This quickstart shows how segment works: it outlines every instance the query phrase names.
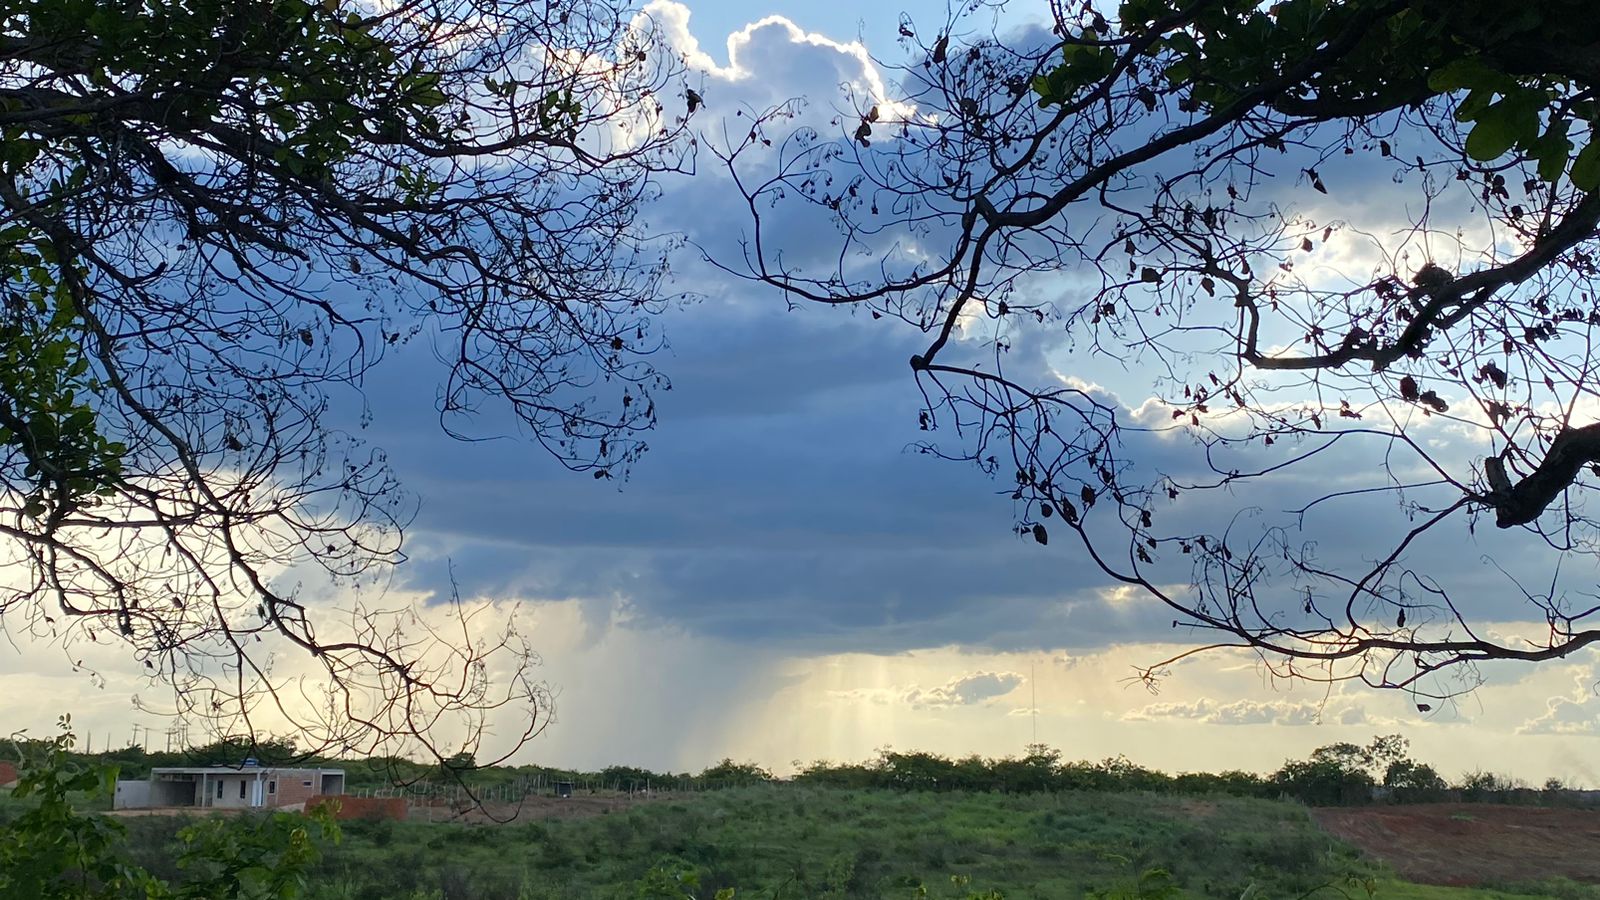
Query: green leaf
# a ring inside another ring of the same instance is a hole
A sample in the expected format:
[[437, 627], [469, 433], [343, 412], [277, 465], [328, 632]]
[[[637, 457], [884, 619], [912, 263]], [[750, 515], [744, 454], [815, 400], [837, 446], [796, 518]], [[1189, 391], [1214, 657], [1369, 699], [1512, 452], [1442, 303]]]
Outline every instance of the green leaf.
[[269, 118], [280, 130], [286, 133], [291, 132], [298, 122], [298, 118], [293, 110], [283, 105], [269, 110], [267, 114]]
[[1476, 124], [1466, 141], [1465, 150], [1471, 158], [1478, 161], [1490, 161], [1498, 158], [1520, 143], [1532, 143], [1537, 131], [1537, 115], [1535, 115], [1530, 129], [1521, 104], [1511, 98], [1505, 98], [1489, 107], [1476, 117]]
[[1530, 155], [1538, 160], [1538, 178], [1547, 183], [1553, 183], [1562, 175], [1571, 156], [1573, 148], [1572, 142], [1567, 136], [1571, 121], [1563, 118], [1553, 122], [1544, 134], [1530, 150]]
[[1590, 143], [1576, 156], [1570, 174], [1573, 185], [1589, 193], [1600, 188], [1600, 138], [1591, 137]]
[[1492, 89], [1504, 85], [1508, 80], [1503, 74], [1489, 68], [1479, 58], [1470, 57], [1456, 60], [1428, 75], [1428, 85], [1431, 90], [1441, 93], [1448, 93], [1460, 90]]
[[1495, 93], [1492, 89], [1484, 87], [1474, 89], [1461, 102], [1458, 106], [1455, 115], [1457, 121], [1465, 122], [1474, 120], [1492, 103]]

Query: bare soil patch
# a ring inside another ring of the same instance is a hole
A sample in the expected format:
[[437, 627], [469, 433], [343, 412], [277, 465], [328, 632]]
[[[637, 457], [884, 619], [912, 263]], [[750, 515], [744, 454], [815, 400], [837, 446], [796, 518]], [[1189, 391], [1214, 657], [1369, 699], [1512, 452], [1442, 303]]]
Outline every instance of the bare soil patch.
[[626, 809], [637, 804], [655, 802], [654, 795], [598, 794], [558, 798], [551, 796], [530, 796], [519, 802], [509, 803], [489, 803], [464, 809], [454, 808], [444, 800], [428, 805], [412, 805], [409, 811], [410, 821], [456, 822], [474, 824], [487, 824], [588, 818]]
[[1180, 802], [1179, 807], [1186, 815], [1195, 818], [1208, 818], [1217, 814], [1219, 810], [1218, 802], [1207, 800], [1199, 800], [1186, 798]]
[[1311, 812], [1322, 828], [1388, 864], [1409, 881], [1460, 886], [1537, 880], [1556, 876], [1600, 884], [1600, 810], [1455, 803], [1351, 808], [1320, 808]]

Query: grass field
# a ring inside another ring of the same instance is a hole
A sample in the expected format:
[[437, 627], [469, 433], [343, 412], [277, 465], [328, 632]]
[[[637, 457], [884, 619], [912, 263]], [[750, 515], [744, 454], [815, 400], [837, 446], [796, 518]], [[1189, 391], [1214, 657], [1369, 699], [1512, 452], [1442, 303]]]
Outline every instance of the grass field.
[[[1201, 798], [1132, 793], [1073, 793], [1022, 795], [856, 791], [776, 785], [651, 799], [586, 818], [490, 825], [414, 822], [347, 823], [343, 843], [326, 851], [307, 900], [535, 900], [539, 898], [712, 897], [721, 888], [735, 888], [737, 898], [966, 897], [998, 891], [1006, 898], [1080, 898], [1091, 892], [1136, 898], [1139, 875], [1156, 866], [1170, 871], [1173, 896], [1237, 898], [1378, 897], [1399, 900], [1487, 900], [1523, 896], [1600, 900], [1600, 890], [1570, 882], [1516, 885], [1493, 891], [1408, 884], [1316, 827], [1305, 807], [1293, 803], [1225, 797]], [[162, 849], [181, 819], [130, 819], [140, 860], [162, 874], [181, 880]], [[1146, 897], [1163, 882], [1145, 882]], [[692, 872], [694, 885], [676, 880]]]

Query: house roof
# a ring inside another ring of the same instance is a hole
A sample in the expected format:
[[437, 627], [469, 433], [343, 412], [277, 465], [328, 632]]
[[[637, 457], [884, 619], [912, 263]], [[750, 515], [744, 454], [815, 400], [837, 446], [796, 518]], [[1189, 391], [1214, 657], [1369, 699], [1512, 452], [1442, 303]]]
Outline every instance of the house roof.
[[344, 775], [344, 770], [339, 769], [282, 767], [262, 766], [243, 767], [221, 766], [199, 766], [195, 767], [152, 767], [151, 775], [250, 775], [270, 773], [299, 774], [313, 773], [323, 775]]

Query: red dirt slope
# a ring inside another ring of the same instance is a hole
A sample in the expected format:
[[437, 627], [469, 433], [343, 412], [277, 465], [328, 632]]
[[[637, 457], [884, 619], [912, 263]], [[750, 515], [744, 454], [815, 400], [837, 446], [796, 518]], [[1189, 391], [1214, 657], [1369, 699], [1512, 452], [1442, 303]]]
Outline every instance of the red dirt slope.
[[1488, 882], [1518, 882], [1558, 876], [1600, 884], [1600, 810], [1457, 803], [1314, 809], [1312, 815], [1324, 829], [1386, 863], [1408, 880], [1443, 885], [1470, 885]]

